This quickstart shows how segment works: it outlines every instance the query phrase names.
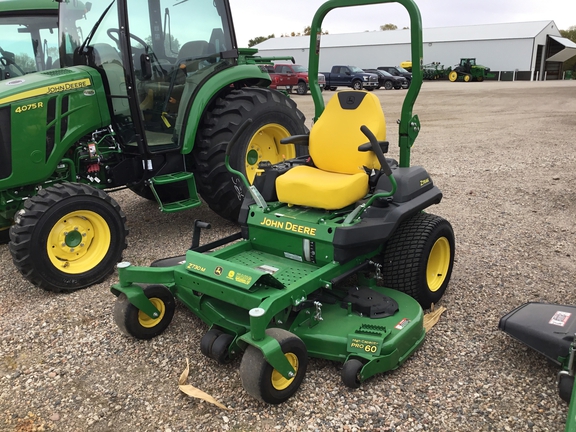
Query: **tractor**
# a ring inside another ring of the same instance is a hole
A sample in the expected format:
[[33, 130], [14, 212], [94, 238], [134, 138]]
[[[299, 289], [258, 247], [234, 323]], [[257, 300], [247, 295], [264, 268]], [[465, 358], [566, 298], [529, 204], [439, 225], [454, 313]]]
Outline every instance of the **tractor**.
[[[230, 165], [244, 127], [249, 130], [256, 117], [244, 123], [227, 144], [225, 164], [230, 173], [239, 177], [248, 191], [239, 214], [240, 231], [206, 244], [200, 243], [201, 230], [210, 227], [208, 222], [196, 221], [190, 249], [180, 256], [158, 259], [148, 267], [135, 266], [126, 261], [117, 264], [119, 281], [110, 288], [115, 297], [114, 319], [122, 333], [144, 340], [159, 336], [169, 325], [178, 299], [209, 327], [198, 343], [202, 355], [223, 364], [241, 355], [240, 376], [246, 392], [265, 403], [280, 404], [295, 394], [305, 376], [309, 356], [343, 363], [341, 377], [344, 385], [355, 389], [372, 376], [400, 367], [425, 340], [424, 311], [440, 300], [448, 286], [454, 262], [455, 240], [450, 222], [424, 210], [442, 200], [442, 193], [422, 166], [410, 166], [410, 151], [420, 130], [420, 120], [411, 112], [422, 84], [421, 68], [414, 69], [414, 78], [403, 103], [399, 127], [400, 161], [387, 157], [386, 124], [379, 98], [369, 91], [346, 90], [335, 94], [325, 106], [318, 80], [322, 20], [334, 8], [390, 3], [394, 0], [329, 0], [318, 8], [311, 25], [309, 73], [316, 120], [309, 133], [284, 138], [279, 142], [305, 147], [307, 155], [276, 162], [261, 160], [254, 182]], [[420, 12], [413, 0], [399, 0], [411, 17], [412, 63], [421, 64], [423, 47]]]
[[101, 281], [112, 272], [127, 244], [126, 216], [110, 193], [126, 187], [144, 198], [157, 202], [161, 212], [173, 212], [191, 209], [201, 204], [199, 196], [220, 216], [236, 221], [246, 190], [240, 179], [225, 168], [226, 146], [239, 127], [252, 117], [251, 128], [244, 129], [231, 156], [231, 165], [253, 182], [260, 159], [275, 163], [298, 155], [295, 145], [279, 146], [282, 138], [307, 132], [304, 116], [288, 96], [268, 88], [270, 77], [263, 65], [278, 58], [259, 58], [255, 49], [238, 49], [228, 0], [207, 0], [173, 2], [166, 0], [113, 0], [93, 3], [74, 0], [59, 0], [59, 62], [62, 67], [3, 80], [0, 90], [0, 237], [8, 244], [15, 266], [31, 283], [54, 292], [77, 290]]
[[448, 78], [452, 83], [459, 80], [464, 82], [475, 81], [481, 82], [486, 78], [491, 78], [493, 74], [489, 74], [490, 68], [477, 64], [475, 58], [462, 58], [459, 64], [454, 67], [448, 74]]
[[31, 72], [47, 70], [59, 64], [54, 56], [57, 52], [57, 31], [58, 3], [42, 0], [5, 0], [0, 3], [0, 30], [2, 34], [0, 41], [0, 80], [17, 77]]

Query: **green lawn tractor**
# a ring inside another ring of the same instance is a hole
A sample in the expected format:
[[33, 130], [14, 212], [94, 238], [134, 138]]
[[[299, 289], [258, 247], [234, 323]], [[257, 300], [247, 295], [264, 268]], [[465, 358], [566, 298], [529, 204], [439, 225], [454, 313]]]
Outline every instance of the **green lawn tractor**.
[[15, 265], [30, 282], [50, 291], [69, 291], [92, 285], [111, 273], [127, 245], [126, 217], [109, 193], [127, 187], [144, 198], [155, 201], [163, 212], [176, 212], [200, 206], [199, 194], [218, 215], [236, 221], [246, 190], [240, 179], [225, 168], [226, 146], [239, 127], [252, 117], [251, 128], [244, 129], [230, 158], [230, 164], [252, 182], [262, 159], [275, 163], [298, 155], [295, 145], [279, 146], [282, 138], [307, 132], [303, 115], [286, 95], [268, 88], [270, 77], [263, 66], [273, 59], [258, 57], [255, 49], [238, 49], [228, 0], [171, 1], [167, 0], [111, 0], [90, 3], [73, 0], [59, 0], [59, 62], [63, 67], [6, 79], [0, 83], [0, 240], [7, 242]]
[[[125, 262], [118, 265], [119, 282], [110, 289], [117, 298], [114, 310], [114, 320], [123, 332], [138, 339], [150, 339], [162, 333], [172, 321], [176, 298], [210, 327], [199, 343], [202, 354], [223, 364], [242, 354], [240, 373], [244, 389], [255, 398], [273, 404], [284, 402], [296, 392], [306, 373], [309, 356], [343, 363], [342, 376], [343, 384], [353, 389], [373, 375], [398, 368], [424, 342], [423, 309], [440, 300], [447, 287], [453, 266], [455, 245], [451, 223], [423, 210], [441, 201], [442, 194], [423, 167], [409, 165], [410, 150], [420, 129], [419, 119], [411, 112], [422, 83], [421, 69], [417, 68], [403, 105], [400, 123], [400, 162], [385, 157], [388, 147], [384, 115], [378, 98], [370, 92], [349, 90], [337, 93], [325, 107], [317, 80], [321, 24], [326, 14], [334, 8], [392, 2], [388, 1], [329, 0], [316, 13], [311, 27], [310, 58], [311, 91], [314, 99], [317, 120], [309, 133], [283, 139], [281, 143], [307, 146], [309, 155], [275, 163], [261, 161], [257, 178], [252, 185], [228, 164], [242, 129], [230, 140], [227, 150], [227, 168], [241, 178], [249, 192], [240, 212], [241, 231], [218, 241], [200, 246], [199, 233], [205, 222], [197, 222], [191, 249], [183, 256], [157, 260], [149, 267], [137, 267]], [[411, 0], [401, 0], [411, 17], [412, 61], [419, 65], [422, 57], [422, 36], [419, 10]]]
[[0, 4], [0, 51], [0, 80], [8, 79], [22, 76], [28, 73], [50, 69], [58, 66], [57, 54], [58, 34], [57, 20], [58, 16], [58, 3], [44, 0], [2, 0]]
[[468, 82], [471, 81], [476, 81], [480, 82], [488, 78], [493, 78], [494, 75], [489, 73], [490, 72], [490, 68], [477, 64], [475, 58], [462, 58], [459, 64], [454, 67], [448, 74], [448, 77], [451, 82], [460, 81]]
[[551, 362], [560, 368], [557, 379], [559, 395], [563, 400], [569, 403], [569, 407], [565, 432], [576, 432], [576, 387], [575, 383], [576, 369], [576, 306], [550, 304], [531, 302], [521, 305], [501, 318], [499, 324], [499, 329], [543, 355]]

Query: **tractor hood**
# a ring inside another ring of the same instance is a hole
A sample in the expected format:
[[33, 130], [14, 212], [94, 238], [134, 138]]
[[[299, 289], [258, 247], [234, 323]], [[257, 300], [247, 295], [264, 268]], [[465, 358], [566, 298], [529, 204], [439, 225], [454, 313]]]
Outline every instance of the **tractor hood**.
[[[59, 69], [25, 75], [17, 77], [0, 82], [0, 106], [11, 103], [20, 102], [24, 103], [28, 99], [47, 96], [70, 91], [75, 91], [84, 89], [89, 93], [94, 91], [94, 70], [90, 68], [81, 66], [63, 69]], [[101, 85], [100, 75], [96, 75], [98, 83], [97, 84]]]

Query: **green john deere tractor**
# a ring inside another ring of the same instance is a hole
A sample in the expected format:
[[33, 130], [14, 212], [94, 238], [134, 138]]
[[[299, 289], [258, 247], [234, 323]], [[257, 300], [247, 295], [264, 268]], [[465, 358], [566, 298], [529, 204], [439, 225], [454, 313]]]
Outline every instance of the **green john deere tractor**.
[[[257, 118], [249, 120], [233, 136], [226, 149], [227, 170], [241, 178], [250, 195], [245, 198], [239, 216], [241, 231], [215, 242], [200, 245], [200, 230], [209, 224], [196, 220], [191, 249], [183, 256], [161, 259], [144, 268], [125, 262], [118, 264], [119, 282], [110, 289], [117, 298], [114, 310], [114, 320], [123, 332], [138, 339], [150, 339], [164, 332], [174, 315], [176, 298], [210, 327], [199, 342], [202, 354], [222, 364], [241, 354], [240, 374], [244, 388], [252, 397], [277, 405], [294, 395], [305, 376], [309, 356], [342, 362], [343, 384], [354, 389], [371, 376], [399, 367], [424, 342], [423, 309], [439, 301], [447, 288], [453, 266], [455, 245], [453, 229], [448, 221], [423, 210], [441, 201], [443, 195], [422, 166], [410, 166], [410, 150], [420, 130], [419, 118], [411, 113], [422, 83], [422, 68], [414, 68], [412, 84], [406, 94], [399, 123], [400, 161], [384, 157], [388, 149], [385, 120], [379, 100], [373, 93], [353, 90], [338, 92], [325, 106], [317, 80], [322, 19], [334, 8], [392, 2], [392, 0], [330, 0], [319, 8], [312, 23], [309, 61], [312, 93], [317, 120], [309, 133], [285, 138], [280, 142], [307, 147], [309, 155], [279, 162], [261, 161], [253, 184], [230, 165], [243, 128], [250, 129]], [[411, 16], [412, 64], [422, 64], [422, 30], [419, 10], [412, 0], [399, 0]]]
[[217, 214], [236, 221], [246, 191], [238, 176], [227, 171], [224, 162], [227, 142], [248, 118], [254, 119], [249, 129], [244, 129], [231, 156], [231, 165], [253, 181], [260, 159], [276, 162], [297, 156], [295, 145], [279, 147], [281, 138], [306, 132], [304, 117], [293, 102], [281, 93], [267, 88], [271, 80], [263, 65], [273, 59], [256, 57], [257, 49], [238, 49], [228, 0], [169, 1], [165, 0], [113, 0], [92, 3], [73, 0], [59, 0], [59, 60], [62, 67], [2, 81], [0, 94], [0, 235], [9, 246], [15, 265], [30, 282], [50, 291], [74, 290], [94, 284], [112, 272], [126, 246], [126, 217], [108, 192], [127, 187], [145, 198], [157, 201], [162, 212], [176, 212], [200, 205], [199, 194]]
[[21, 76], [28, 73], [50, 69], [58, 65], [57, 56], [58, 51], [57, 44], [58, 28], [57, 24], [58, 12], [58, 3], [44, 0], [2, 0], [0, 4], [0, 61], [0, 80]]
[[477, 64], [475, 58], [462, 58], [459, 64], [454, 67], [448, 74], [449, 80], [453, 82], [458, 81], [462, 81], [467, 82], [472, 81], [476, 81], [480, 82], [487, 78], [491, 78], [493, 75], [488, 72], [490, 72], [490, 68]]

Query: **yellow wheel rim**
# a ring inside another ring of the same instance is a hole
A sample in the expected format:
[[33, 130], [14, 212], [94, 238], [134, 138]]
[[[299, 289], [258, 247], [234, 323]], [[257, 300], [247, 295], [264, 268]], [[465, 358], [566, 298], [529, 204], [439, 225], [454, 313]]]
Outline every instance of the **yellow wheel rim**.
[[453, 82], [457, 80], [458, 75], [456, 71], [451, 71], [449, 74], [449, 80]]
[[161, 322], [165, 314], [166, 309], [164, 303], [161, 299], [157, 298], [150, 298], [149, 300], [160, 313], [159, 313], [158, 317], [154, 318], [148, 316], [148, 315], [141, 311], [138, 312], [138, 319], [139, 323], [142, 327], [149, 328], [155, 327], [157, 325]]
[[278, 124], [271, 123], [261, 127], [252, 137], [246, 150], [245, 161], [245, 170], [248, 181], [252, 184], [256, 175], [258, 165], [260, 161], [266, 160], [274, 164], [286, 159], [295, 158], [296, 152], [294, 145], [284, 145], [280, 144], [280, 140], [291, 135], [286, 128]]
[[464, 77], [464, 81], [467, 82], [471, 81], [470, 80], [470, 76], [469, 75], [465, 75]]
[[294, 379], [297, 373], [299, 364], [298, 359], [296, 355], [292, 353], [286, 353], [285, 356], [295, 371], [294, 377], [287, 379], [282, 376], [278, 371], [274, 369], [271, 376], [272, 386], [277, 390], [283, 390], [290, 386]]
[[110, 229], [104, 218], [95, 212], [83, 210], [69, 213], [56, 222], [49, 233], [46, 246], [48, 258], [57, 269], [68, 274], [80, 274], [95, 268], [105, 257], [109, 249], [111, 241]]
[[435, 243], [431, 249], [427, 265], [426, 274], [428, 288], [433, 292], [435, 292], [439, 290], [445, 281], [450, 264], [450, 242], [444, 237], [440, 237]]

